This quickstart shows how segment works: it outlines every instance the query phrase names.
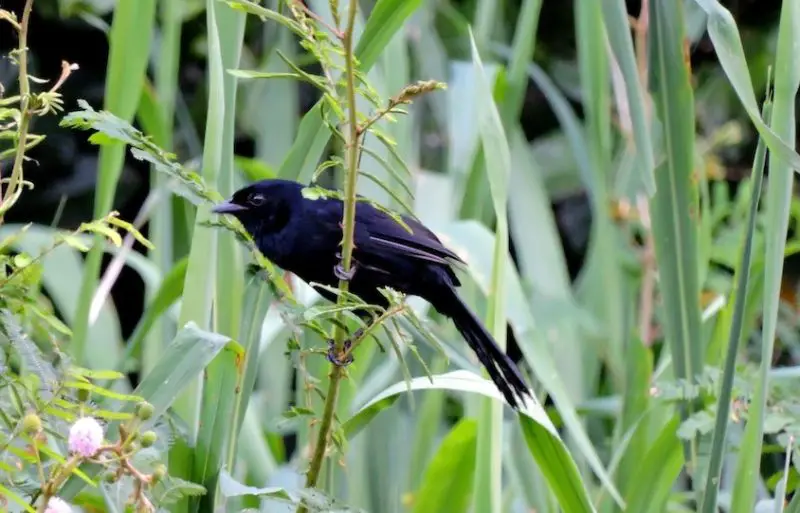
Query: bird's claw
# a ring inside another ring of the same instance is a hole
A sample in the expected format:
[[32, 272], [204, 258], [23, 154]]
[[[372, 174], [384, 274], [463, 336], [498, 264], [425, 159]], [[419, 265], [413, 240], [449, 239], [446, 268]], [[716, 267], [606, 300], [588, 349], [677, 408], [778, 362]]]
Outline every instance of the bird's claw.
[[334, 273], [337, 278], [344, 281], [350, 281], [356, 273], [357, 268], [355, 264], [351, 265], [350, 271], [345, 271], [341, 264], [337, 264], [334, 268]]
[[[330, 362], [339, 367], [343, 367], [351, 364], [354, 360], [353, 356], [349, 354], [342, 360], [339, 355], [336, 354], [335, 344], [333, 340], [328, 340], [328, 349], [327, 358]], [[345, 353], [350, 349], [351, 345], [351, 341], [349, 340], [345, 340], [343, 348]]]

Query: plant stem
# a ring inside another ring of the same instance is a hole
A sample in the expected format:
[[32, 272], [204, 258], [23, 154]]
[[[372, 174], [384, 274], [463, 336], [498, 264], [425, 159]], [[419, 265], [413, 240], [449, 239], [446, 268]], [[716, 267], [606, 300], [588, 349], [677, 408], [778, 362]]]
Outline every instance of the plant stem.
[[[356, 187], [358, 171], [359, 139], [359, 130], [357, 119], [356, 90], [353, 45], [354, 29], [357, 7], [357, 0], [350, 0], [347, 27], [342, 38], [345, 56], [346, 101], [348, 108], [348, 124], [349, 132], [347, 150], [347, 166], [345, 178], [345, 191], [344, 208], [342, 224], [343, 228], [342, 267], [347, 274], [351, 269], [354, 242], [356, 195]], [[340, 382], [344, 374], [344, 368], [332, 363], [332, 367], [329, 376], [329, 385], [316, 443], [306, 478], [306, 488], [316, 487], [326, 450], [335, 412]], [[340, 355], [343, 350], [346, 333], [340, 326], [344, 326], [344, 317], [341, 313], [334, 329], [335, 354]], [[339, 288], [346, 293], [348, 289], [348, 280], [340, 280]], [[304, 513], [308, 510], [302, 504], [297, 513]], [[338, 303], [346, 301], [345, 294], [340, 294]]]
[[[331, 370], [329, 374], [329, 385], [322, 417], [319, 428], [318, 435], [309, 469], [306, 478], [306, 487], [311, 488], [315, 487], [318, 480], [325, 454], [337, 402], [339, 386], [343, 373], [343, 367], [332, 364]], [[301, 505], [297, 513], [304, 513], [307, 511], [304, 505]]]
[[27, 67], [27, 37], [29, 20], [32, 9], [33, 0], [26, 0], [21, 21], [18, 32], [19, 42], [18, 49], [19, 53], [18, 58], [19, 71], [20, 107], [21, 116], [17, 138], [18, 144], [11, 176], [2, 203], [2, 210], [0, 210], [0, 221], [2, 218], [2, 214], [11, 206], [6, 204], [11, 200], [15, 192], [17, 183], [22, 173], [22, 167], [27, 141], [30, 119], [32, 115], [29, 111], [30, 95]]
[[[355, 227], [356, 187], [358, 172], [359, 138], [360, 134], [357, 119], [356, 92], [353, 47], [353, 37], [357, 0], [351, 0], [347, 28], [343, 39], [346, 63], [346, 90], [349, 118], [348, 123], [349, 133], [347, 149], [347, 169], [345, 177], [345, 193], [343, 222], [343, 238], [342, 267], [346, 274], [351, 269], [354, 233]], [[341, 351], [345, 333], [342, 329], [337, 329], [338, 333], [336, 344], [337, 351]], [[339, 286], [342, 291], [347, 292], [349, 283], [345, 280], [340, 280]], [[344, 299], [344, 295], [339, 295], [341, 303]]]

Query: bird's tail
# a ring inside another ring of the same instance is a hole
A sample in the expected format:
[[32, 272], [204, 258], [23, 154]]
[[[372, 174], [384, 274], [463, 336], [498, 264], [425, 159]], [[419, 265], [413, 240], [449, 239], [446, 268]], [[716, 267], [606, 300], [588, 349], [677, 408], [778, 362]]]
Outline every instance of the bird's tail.
[[512, 408], [519, 409], [520, 403], [525, 401], [525, 395], [530, 396], [531, 392], [514, 363], [496, 343], [491, 335], [471, 310], [459, 297], [454, 287], [450, 286], [445, 294], [441, 295], [433, 305], [439, 312], [451, 318], [459, 331], [476, 354], [480, 362], [487, 370], [490, 377]]

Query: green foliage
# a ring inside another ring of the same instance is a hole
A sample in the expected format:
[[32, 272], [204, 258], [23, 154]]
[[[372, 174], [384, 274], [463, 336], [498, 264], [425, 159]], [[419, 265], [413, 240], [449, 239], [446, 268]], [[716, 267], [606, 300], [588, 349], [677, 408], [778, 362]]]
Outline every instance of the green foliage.
[[[0, 505], [18, 511], [43, 511], [48, 498], [57, 496], [86, 510], [191, 512], [294, 508], [307, 511], [732, 511], [800, 511], [797, 313], [785, 304], [788, 258], [800, 251], [797, 237], [786, 233], [800, 218], [790, 183], [800, 160], [791, 143], [798, 70], [791, 57], [800, 8], [784, 0], [774, 39], [753, 29], [740, 33], [736, 19], [716, 0], [646, 3], [648, 13], [629, 13], [624, 1], [574, 2], [576, 58], [555, 48], [539, 24], [542, 1], [422, 2], [418, 0], [331, 0], [214, 0], [57, 2], [57, 12], [43, 0], [34, 7], [52, 18], [70, 16], [108, 31], [110, 50], [103, 107], [80, 100], [58, 127], [86, 132], [100, 154], [94, 219], [66, 229], [10, 224], [0, 227]], [[464, 260], [462, 293], [503, 346], [510, 326], [537, 399], [513, 417], [453, 330], [424, 304], [387, 289], [388, 309], [366, 304], [341, 285], [332, 305], [265, 259], [238, 221], [210, 215], [209, 208], [243, 183], [274, 176], [301, 180], [306, 198], [337, 197], [345, 201], [342, 265], [350, 265], [355, 202], [368, 201], [407, 227], [395, 209], [422, 220]], [[5, 215], [29, 189], [26, 174], [45, 138], [33, 121], [62, 112], [62, 85], [77, 68], [65, 62], [60, 79], [40, 88], [25, 44], [32, 2], [26, 0], [21, 18], [1, 9], [0, 19], [20, 37], [9, 57], [20, 73], [11, 93], [0, 90], [0, 159], [11, 164], [3, 176], [0, 212]], [[126, 155], [152, 169], [148, 201], [134, 221], [123, 220], [111, 209]], [[121, 264], [133, 269], [146, 285], [143, 313], [125, 341], [110, 294]], [[549, 203], [583, 190], [593, 220], [580, 273], [563, 247], [584, 222], [551, 210]], [[69, 427], [88, 415], [102, 422], [105, 439], [98, 455], [84, 458], [69, 450]], [[758, 108], [768, 65], [774, 69], [776, 118]], [[199, 94], [183, 91], [184, 66], [207, 66]], [[688, 60], [707, 32], [719, 62]], [[331, 338], [340, 358], [356, 357], [347, 370], [332, 369], [325, 357]], [[730, 167], [750, 168], [754, 174], [732, 188], [721, 178]], [[530, 122], [545, 102], [559, 126]], [[235, 153], [241, 135], [255, 139], [255, 157]], [[103, 251], [115, 258], [100, 281], [98, 276]], [[771, 170], [762, 199], [760, 173], [768, 156]], [[755, 159], [748, 155], [751, 136], [759, 139]], [[369, 327], [354, 313], [360, 310], [373, 314]]]

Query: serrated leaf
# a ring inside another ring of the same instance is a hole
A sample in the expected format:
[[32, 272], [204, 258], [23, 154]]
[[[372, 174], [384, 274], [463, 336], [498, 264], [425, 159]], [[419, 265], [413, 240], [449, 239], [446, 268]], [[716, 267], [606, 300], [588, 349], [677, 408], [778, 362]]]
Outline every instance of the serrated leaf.
[[60, 126], [76, 128], [86, 130], [95, 130], [105, 136], [130, 146], [131, 155], [135, 158], [152, 164], [156, 170], [171, 177], [175, 183], [170, 184], [170, 188], [176, 193], [196, 205], [201, 203], [218, 201], [222, 198], [216, 191], [206, 186], [198, 174], [184, 168], [176, 162], [173, 155], [160, 148], [147, 137], [128, 123], [107, 111], [96, 111], [84, 100], [78, 100], [78, 104], [82, 110], [71, 112], [62, 119]]
[[149, 249], [153, 249], [154, 247], [152, 243], [144, 237], [138, 229], [134, 225], [115, 216], [111, 216], [107, 218], [108, 223], [119, 227], [125, 230], [126, 232], [131, 234], [136, 240]]
[[270, 487], [258, 488], [242, 484], [231, 476], [227, 471], [223, 469], [220, 476], [219, 484], [221, 493], [225, 498], [245, 496], [268, 497], [282, 499], [292, 502], [292, 497], [282, 487]]
[[79, 381], [68, 381], [63, 384], [63, 387], [86, 390], [98, 395], [122, 401], [133, 402], [140, 402], [144, 400], [141, 396], [130, 394], [125, 394], [111, 391], [93, 384]]
[[225, 3], [233, 9], [252, 14], [258, 17], [263, 21], [270, 20], [281, 24], [302, 38], [305, 34], [303, 28], [295, 21], [272, 10], [268, 9], [248, 0], [226, 0]]
[[70, 367], [67, 372], [72, 376], [98, 380], [112, 380], [121, 379], [126, 376], [120, 372], [112, 370], [95, 370], [78, 367]]
[[89, 246], [85, 244], [81, 238], [72, 234], [66, 233], [59, 233], [56, 237], [56, 241], [62, 241], [71, 247], [79, 251], [84, 252], [89, 252]]
[[689, 440], [697, 434], [705, 434], [710, 433], [714, 426], [714, 418], [709, 412], [702, 410], [691, 415], [683, 422], [681, 424], [677, 432], [678, 437]]
[[152, 494], [154, 502], [160, 506], [168, 506], [174, 504], [183, 498], [188, 497], [197, 497], [205, 495], [207, 492], [204, 486], [172, 476], [168, 476], [152, 487]]
[[230, 475], [224, 468], [220, 474], [219, 486], [221, 495], [228, 498], [232, 497], [253, 496], [284, 501], [299, 505], [302, 501], [308, 512], [328, 512], [333, 511], [346, 512], [356, 512], [361, 510], [343, 505], [338, 501], [326, 495], [320, 490], [306, 488], [294, 490], [289, 490], [279, 487], [268, 487], [258, 488], [242, 484]]

